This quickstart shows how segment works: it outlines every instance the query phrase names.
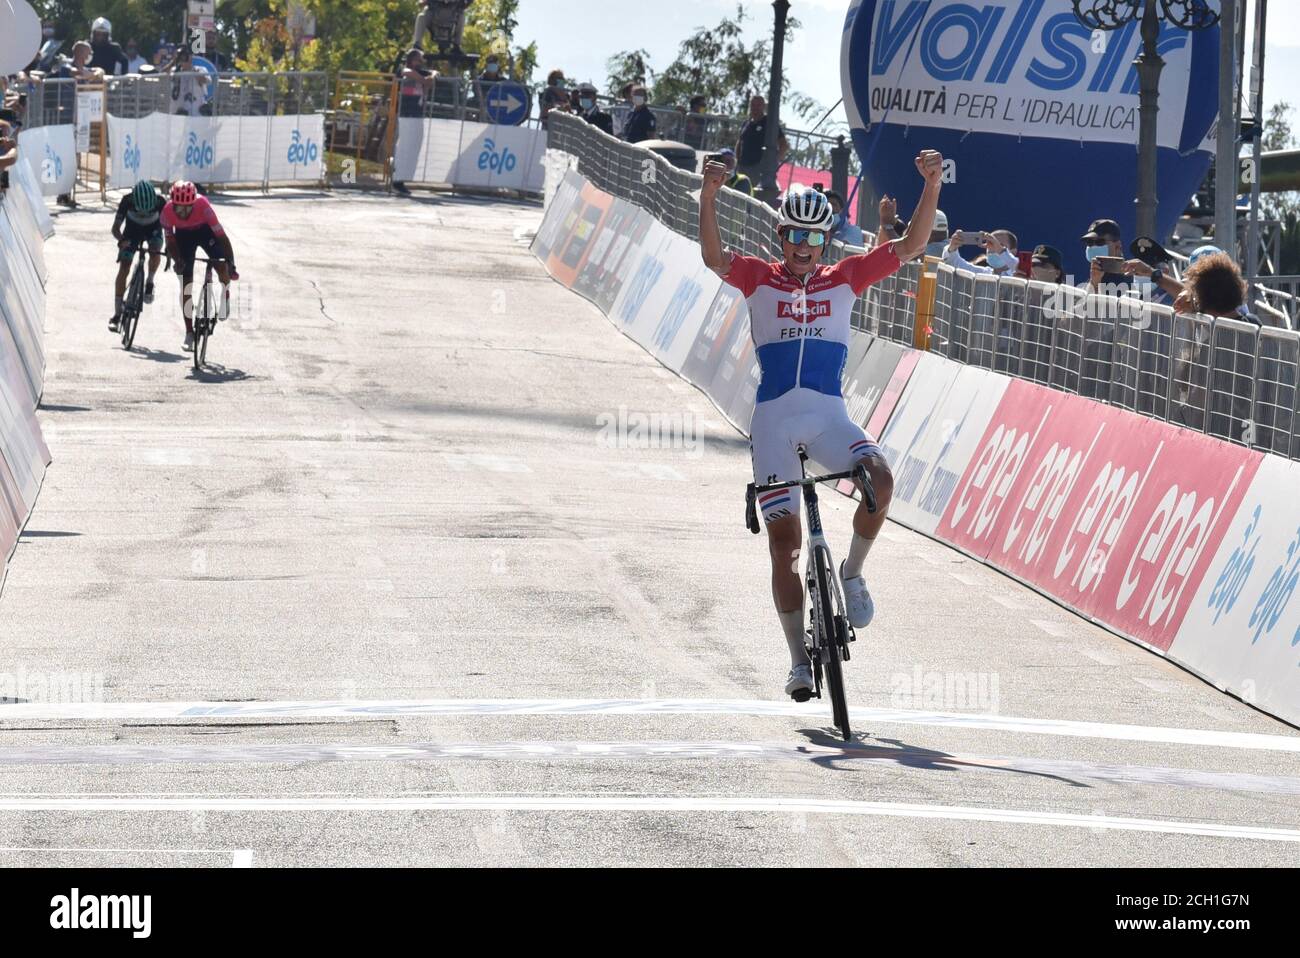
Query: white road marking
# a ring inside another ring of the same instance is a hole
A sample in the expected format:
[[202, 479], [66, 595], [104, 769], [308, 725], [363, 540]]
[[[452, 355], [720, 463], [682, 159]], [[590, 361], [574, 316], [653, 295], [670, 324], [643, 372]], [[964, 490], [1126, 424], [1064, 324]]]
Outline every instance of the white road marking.
[[[977, 581], [969, 576], [962, 574], [949, 571], [948, 575], [960, 583], [968, 587], [977, 587]], [[902, 537], [891, 537], [897, 539]]]
[[1069, 633], [1065, 626], [1059, 623], [1048, 620], [1039, 620], [1035, 619], [1030, 622], [1041, 630], [1054, 637], [1067, 637]]
[[[258, 702], [28, 703], [0, 704], [0, 721], [129, 720], [196, 718], [351, 718], [486, 715], [687, 715], [720, 714], [827, 719], [830, 707], [814, 703], [799, 704], [789, 701], [676, 699], [433, 699], [417, 700], [262, 701]], [[1300, 753], [1300, 732], [1289, 735], [1180, 728], [919, 710], [850, 707], [850, 716], [859, 729], [866, 723], [932, 726], [1131, 741]]]
[[1010, 610], [1020, 610], [1025, 607], [1019, 602], [1008, 597], [996, 595], [991, 595], [990, 599], [1000, 605]]
[[88, 855], [111, 853], [147, 854], [197, 854], [232, 855], [232, 868], [251, 868], [253, 851], [249, 849], [236, 850], [222, 849], [152, 848], [118, 848], [32, 846], [34, 847], [0, 847], [0, 853], [11, 852], [26, 852], [72, 854], [84, 854]]
[[233, 798], [212, 797], [50, 798], [0, 798], [0, 812], [60, 811], [185, 812], [200, 810], [218, 812], [487, 811], [522, 812], [734, 812], [870, 816], [948, 820], [1132, 831], [1300, 843], [1300, 830], [1191, 821], [1126, 818], [1102, 815], [961, 806], [798, 798], [773, 798], [583, 795], [429, 795], [393, 797]]
[[[1123, 664], [1121, 660], [1107, 654], [1080, 647], [1074, 650], [1079, 654], [1096, 662], [1104, 666], [1111, 667], [1119, 666]], [[1220, 719], [1230, 718], [1232, 714], [1225, 711], [1225, 713], [1214, 717]]]
[[1029, 757], [949, 753], [928, 749], [864, 743], [823, 745], [810, 742], [648, 741], [501, 741], [450, 743], [416, 742], [398, 745], [333, 743], [200, 745], [37, 745], [0, 749], [0, 767], [66, 765], [244, 764], [249, 763], [303, 764], [366, 761], [392, 762], [515, 761], [743, 760], [756, 761], [788, 761], [834, 765], [861, 764], [900, 765], [910, 768], [1021, 774], [1062, 780], [1074, 786], [1078, 779], [1114, 783], [1188, 787], [1258, 793], [1300, 795], [1300, 778], [1170, 767], [1129, 765]]
[[1152, 690], [1163, 694], [1182, 690], [1187, 687], [1173, 679], [1157, 678], [1151, 678], [1136, 676], [1129, 676], [1133, 681]]

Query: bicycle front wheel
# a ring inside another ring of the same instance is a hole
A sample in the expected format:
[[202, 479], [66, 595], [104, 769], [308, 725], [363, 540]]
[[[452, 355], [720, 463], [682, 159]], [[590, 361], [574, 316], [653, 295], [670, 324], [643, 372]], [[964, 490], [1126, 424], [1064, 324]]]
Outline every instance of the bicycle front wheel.
[[815, 555], [818, 596], [822, 611], [823, 644], [820, 653], [824, 661], [826, 681], [830, 693], [834, 723], [839, 730], [844, 741], [849, 741], [851, 737], [846, 696], [844, 691], [841, 655], [841, 621], [837, 615], [831, 602], [830, 585], [830, 564], [828, 555], [824, 549], [818, 548]]

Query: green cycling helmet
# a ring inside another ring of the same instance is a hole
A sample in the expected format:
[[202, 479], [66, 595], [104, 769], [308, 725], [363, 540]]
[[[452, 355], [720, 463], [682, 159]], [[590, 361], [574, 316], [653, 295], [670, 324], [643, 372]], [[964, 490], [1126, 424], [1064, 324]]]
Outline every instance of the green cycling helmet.
[[144, 213], [151, 212], [159, 206], [159, 196], [153, 184], [148, 181], [142, 180], [135, 185], [132, 193], [134, 206], [137, 211]]

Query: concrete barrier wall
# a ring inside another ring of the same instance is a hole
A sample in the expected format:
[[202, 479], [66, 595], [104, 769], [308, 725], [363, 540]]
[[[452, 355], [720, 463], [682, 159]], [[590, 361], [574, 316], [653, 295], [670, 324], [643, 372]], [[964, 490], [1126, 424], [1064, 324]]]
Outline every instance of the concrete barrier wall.
[[[1300, 574], [1300, 465], [1106, 404], [855, 332], [842, 382], [852, 416], [880, 440], [896, 477], [891, 518], [1005, 572], [1087, 618], [1188, 668], [1214, 685], [1288, 722], [1300, 725], [1300, 600], [1292, 601]], [[601, 191], [573, 170], [556, 166], [545, 217], [533, 248], [554, 278], [583, 295], [668, 367], [703, 390], [734, 425], [747, 433], [759, 376], [744, 301], [703, 267], [697, 243], [668, 229], [645, 210]]]

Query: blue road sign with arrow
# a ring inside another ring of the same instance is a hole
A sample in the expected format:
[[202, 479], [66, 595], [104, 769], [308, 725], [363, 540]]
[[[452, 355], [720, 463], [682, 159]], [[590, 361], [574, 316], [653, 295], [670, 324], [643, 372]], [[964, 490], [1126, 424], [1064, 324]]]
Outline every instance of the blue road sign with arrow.
[[531, 95], [524, 85], [511, 81], [502, 81], [491, 85], [485, 97], [485, 108], [490, 122], [502, 125], [519, 125], [526, 119], [530, 111]]

